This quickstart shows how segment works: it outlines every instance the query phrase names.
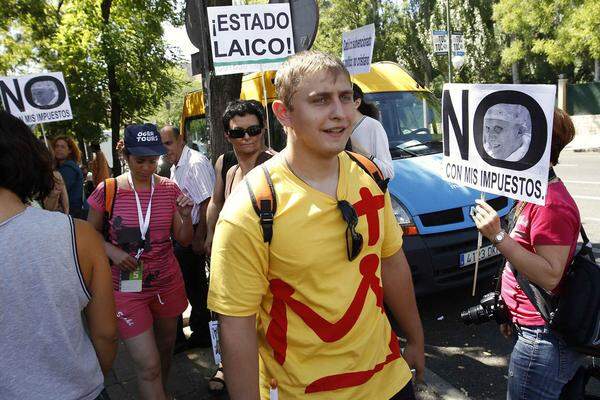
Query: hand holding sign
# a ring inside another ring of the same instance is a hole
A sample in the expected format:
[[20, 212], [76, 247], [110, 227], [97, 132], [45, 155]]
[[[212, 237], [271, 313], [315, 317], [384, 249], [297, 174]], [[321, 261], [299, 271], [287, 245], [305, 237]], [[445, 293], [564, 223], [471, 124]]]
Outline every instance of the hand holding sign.
[[488, 240], [493, 241], [494, 236], [502, 230], [500, 219], [496, 211], [487, 203], [483, 200], [476, 200], [477, 206], [472, 211], [471, 215], [478, 229]]

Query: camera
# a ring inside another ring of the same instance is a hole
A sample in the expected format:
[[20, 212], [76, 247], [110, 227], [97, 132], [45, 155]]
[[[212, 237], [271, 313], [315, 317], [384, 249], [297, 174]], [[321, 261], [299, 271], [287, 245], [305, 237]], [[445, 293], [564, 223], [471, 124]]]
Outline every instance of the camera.
[[489, 292], [482, 297], [479, 304], [471, 307], [461, 312], [460, 317], [463, 323], [467, 325], [474, 324], [481, 324], [490, 321], [495, 320], [498, 324], [507, 323], [509, 322], [509, 317], [507, 307], [498, 292]]

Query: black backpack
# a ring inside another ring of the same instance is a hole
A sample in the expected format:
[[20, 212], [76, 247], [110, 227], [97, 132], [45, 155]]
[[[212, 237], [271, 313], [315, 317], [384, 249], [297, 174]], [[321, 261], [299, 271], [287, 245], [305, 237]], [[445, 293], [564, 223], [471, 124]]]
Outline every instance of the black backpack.
[[596, 264], [591, 245], [583, 227], [580, 231], [583, 241], [581, 249], [576, 253], [564, 279], [562, 291], [560, 296], [552, 296], [543, 289], [527, 280], [523, 274], [519, 274], [512, 268], [514, 274], [521, 288], [549, 326], [555, 333], [564, 339], [566, 343], [579, 352], [600, 357], [600, 267]]

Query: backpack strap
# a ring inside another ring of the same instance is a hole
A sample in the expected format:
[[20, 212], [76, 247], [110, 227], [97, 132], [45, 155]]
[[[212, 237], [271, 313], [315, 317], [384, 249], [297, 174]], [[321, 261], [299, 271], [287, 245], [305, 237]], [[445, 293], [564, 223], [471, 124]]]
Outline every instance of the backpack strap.
[[352, 161], [353, 161], [357, 164], [369, 175], [373, 178], [376, 183], [383, 193], [387, 192], [387, 187], [389, 182], [389, 178], [385, 178], [382, 172], [378, 166], [374, 162], [368, 158], [360, 154], [349, 151], [345, 151]]
[[254, 209], [260, 220], [260, 224], [263, 232], [263, 241], [270, 244], [273, 234], [273, 222], [277, 207], [274, 187], [268, 169], [265, 165], [261, 165], [261, 168], [264, 174], [257, 174], [258, 183], [255, 187], [255, 191], [247, 178], [245, 181], [252, 203]]
[[103, 235], [106, 241], [108, 240], [109, 220], [111, 219], [114, 207], [114, 202], [116, 194], [117, 183], [115, 178], [109, 178], [104, 180], [104, 201], [105, 209], [103, 217]]

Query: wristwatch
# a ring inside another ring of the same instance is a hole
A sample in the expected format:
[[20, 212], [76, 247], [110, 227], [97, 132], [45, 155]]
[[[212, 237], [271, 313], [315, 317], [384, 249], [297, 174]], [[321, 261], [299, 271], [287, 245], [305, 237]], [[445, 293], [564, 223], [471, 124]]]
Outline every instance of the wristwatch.
[[494, 245], [498, 245], [499, 243], [503, 241], [507, 233], [503, 230], [502, 230], [493, 236], [493, 237], [491, 241]]

